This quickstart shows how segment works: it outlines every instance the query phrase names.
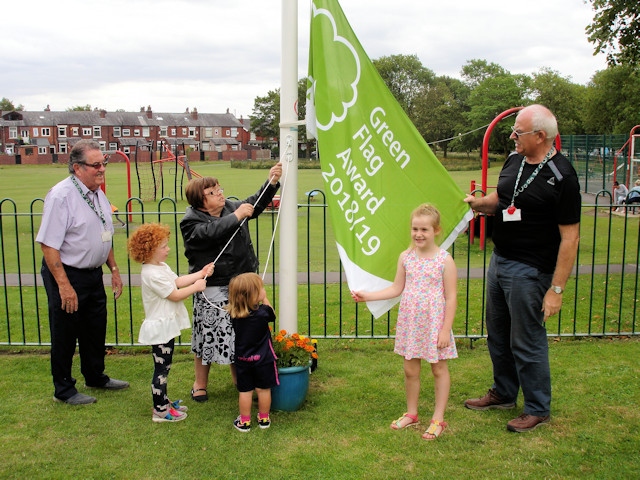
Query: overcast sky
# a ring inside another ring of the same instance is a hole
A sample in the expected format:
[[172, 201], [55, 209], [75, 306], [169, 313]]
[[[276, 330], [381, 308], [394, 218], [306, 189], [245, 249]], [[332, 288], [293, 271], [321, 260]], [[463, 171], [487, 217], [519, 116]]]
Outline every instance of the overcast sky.
[[[108, 110], [136, 111], [149, 104], [155, 112], [180, 112], [196, 106], [201, 113], [223, 113], [228, 109], [238, 117], [251, 115], [255, 98], [280, 87], [281, 28], [297, 28], [293, 25], [281, 25], [282, 0], [32, 0], [28, 2], [4, 2], [0, 47], [0, 95], [31, 111], [43, 110], [48, 104], [54, 112], [86, 104]], [[438, 74], [460, 78], [461, 67], [470, 59], [481, 59], [498, 64], [512, 73], [531, 74], [546, 66], [577, 83], [586, 84], [596, 71], [607, 68], [604, 55], [592, 56], [593, 47], [587, 40], [585, 29], [595, 13], [583, 0], [543, 0], [514, 2], [510, 0], [454, 0], [342, 0], [340, 4], [362, 46], [371, 59], [398, 54], [417, 55], [424, 66]], [[305, 77], [307, 68], [310, 0], [300, 0], [298, 4], [299, 77]]]

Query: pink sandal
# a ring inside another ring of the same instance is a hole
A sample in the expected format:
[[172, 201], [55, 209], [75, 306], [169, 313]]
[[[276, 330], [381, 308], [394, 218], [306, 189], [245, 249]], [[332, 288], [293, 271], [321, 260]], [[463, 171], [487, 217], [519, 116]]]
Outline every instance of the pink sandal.
[[422, 438], [429, 441], [437, 439], [445, 430], [448, 426], [447, 422], [434, 420], [432, 419], [429, 427], [422, 436]]
[[[419, 423], [418, 420], [418, 415], [408, 414], [410, 413], [404, 413], [401, 417], [394, 421], [390, 426], [391, 429], [398, 430], [409, 427], [409, 426], [413, 426]], [[412, 420], [402, 427], [402, 422], [406, 418]]]

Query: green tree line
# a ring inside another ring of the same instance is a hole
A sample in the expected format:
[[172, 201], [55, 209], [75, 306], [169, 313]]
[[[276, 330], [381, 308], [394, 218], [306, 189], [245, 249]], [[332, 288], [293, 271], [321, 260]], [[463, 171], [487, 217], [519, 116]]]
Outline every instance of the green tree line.
[[[422, 64], [416, 55], [390, 55], [372, 61], [389, 89], [427, 142], [446, 156], [451, 151], [470, 153], [481, 147], [486, 126], [501, 112], [514, 107], [540, 103], [550, 108], [557, 116], [561, 133], [565, 135], [604, 134], [628, 134], [632, 128], [640, 123], [640, 66], [625, 64], [609, 65], [607, 69], [595, 73], [587, 85], [578, 84], [556, 71], [544, 67], [532, 75], [514, 74], [497, 64], [480, 59], [469, 60], [461, 69], [460, 79], [437, 75]], [[255, 100], [251, 125], [257, 136], [275, 140], [279, 134], [279, 109], [280, 93], [278, 88]], [[508, 153], [511, 146], [508, 140], [509, 121], [497, 125], [496, 135], [492, 136], [490, 148], [492, 152]], [[303, 119], [306, 94], [306, 79], [300, 79], [298, 89], [299, 116]], [[299, 138], [305, 138], [303, 128]]]

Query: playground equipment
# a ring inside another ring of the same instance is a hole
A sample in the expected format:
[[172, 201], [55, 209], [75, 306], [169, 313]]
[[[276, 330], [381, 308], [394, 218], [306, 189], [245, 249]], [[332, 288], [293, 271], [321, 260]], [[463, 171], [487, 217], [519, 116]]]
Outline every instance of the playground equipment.
[[[153, 142], [143, 144], [137, 143], [133, 154], [138, 190], [138, 197], [143, 201], [157, 201], [159, 192], [161, 198], [165, 198], [165, 190], [164, 165], [173, 162], [173, 169], [169, 168], [174, 180], [173, 198], [177, 201], [179, 190], [181, 199], [185, 174], [189, 180], [194, 177], [200, 178], [202, 176], [190, 168], [187, 156], [183, 155], [176, 156], [171, 150], [166, 142], [159, 142], [157, 153], [153, 148]], [[115, 155], [122, 157], [126, 163], [127, 181], [127, 191], [128, 199], [132, 198], [132, 188], [131, 161], [128, 155], [119, 150], [105, 154], [105, 158]], [[117, 221], [123, 224], [122, 220], [118, 217], [119, 211], [117, 206], [112, 205], [112, 212], [115, 216]], [[128, 221], [132, 222], [131, 203], [127, 202], [127, 213]], [[104, 184], [101, 189], [106, 192]], [[154, 160], [154, 156], [158, 156], [158, 160]], [[181, 146], [184, 152], [184, 145]]]
[[[615, 152], [614, 158], [613, 181], [617, 180], [623, 183], [630, 187], [633, 182], [633, 175], [635, 174], [636, 178], [640, 178], [640, 149], [636, 149], [635, 145], [637, 141], [640, 142], [640, 125], [636, 125], [630, 130], [629, 138], [621, 148]], [[625, 178], [621, 180], [617, 179], [617, 173], [619, 169], [627, 166]], [[619, 157], [624, 154], [626, 148], [628, 152], [626, 163], [618, 164]]]
[[[158, 201], [158, 195], [161, 199], [169, 195], [176, 200], [182, 199], [185, 175], [189, 181], [193, 177], [199, 178], [202, 176], [190, 168], [185, 145], [181, 144], [182, 155], [175, 155], [173, 150], [178, 153], [180, 144], [174, 144], [172, 149], [168, 142], [164, 141], [156, 142], [146, 143], [137, 143], [133, 155], [139, 192], [139, 198], [143, 201]], [[165, 187], [165, 173], [168, 173], [168, 180], [173, 179], [173, 196], [170, 192], [170, 183]], [[153, 148], [157, 145], [157, 150]]]

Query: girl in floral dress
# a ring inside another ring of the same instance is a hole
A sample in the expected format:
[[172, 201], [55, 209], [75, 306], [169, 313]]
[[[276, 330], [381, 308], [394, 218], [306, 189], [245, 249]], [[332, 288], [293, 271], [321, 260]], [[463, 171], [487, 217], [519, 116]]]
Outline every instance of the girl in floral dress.
[[390, 299], [402, 295], [398, 314], [394, 352], [403, 356], [407, 405], [407, 412], [391, 424], [392, 429], [397, 430], [418, 424], [418, 407], [420, 384], [421, 360], [429, 362], [434, 379], [435, 407], [429, 427], [422, 436], [426, 441], [436, 439], [447, 427], [444, 417], [450, 389], [450, 378], [447, 359], [458, 358], [452, 329], [457, 303], [457, 271], [453, 258], [435, 243], [436, 237], [441, 231], [439, 211], [433, 205], [423, 204], [413, 211], [411, 217], [411, 247], [399, 255], [396, 277], [389, 287], [373, 292], [351, 291], [352, 296], [356, 302]]

